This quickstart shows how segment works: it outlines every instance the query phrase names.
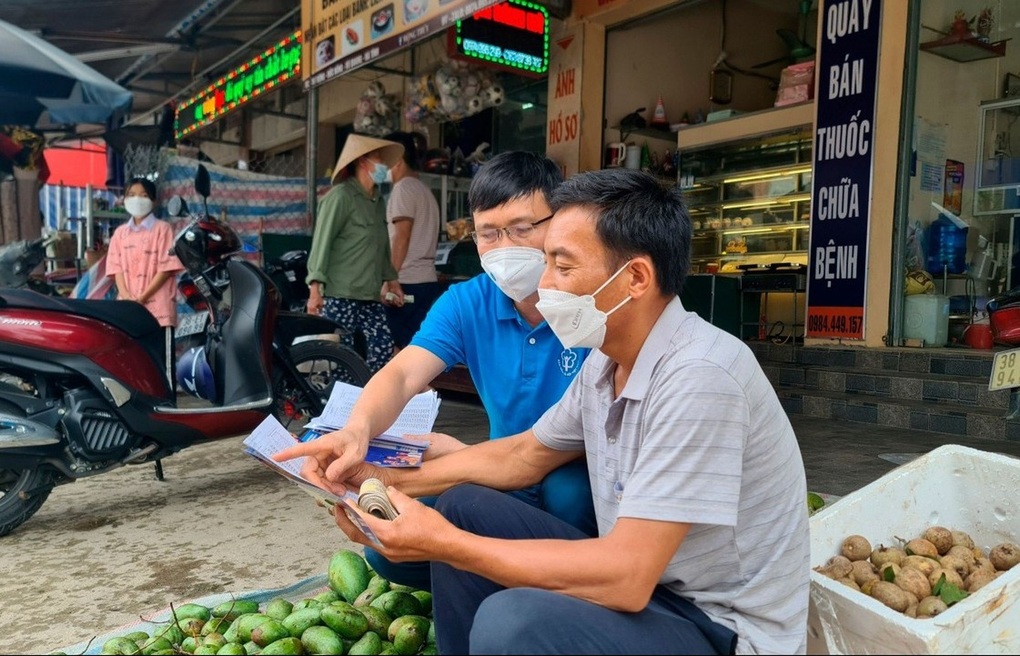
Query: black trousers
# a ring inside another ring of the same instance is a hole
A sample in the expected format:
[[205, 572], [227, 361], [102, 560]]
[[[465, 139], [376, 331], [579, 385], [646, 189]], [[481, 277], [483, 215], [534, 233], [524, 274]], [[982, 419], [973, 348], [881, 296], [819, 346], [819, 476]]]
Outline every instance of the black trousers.
[[[712, 621], [692, 603], [659, 586], [647, 608], [637, 613], [619, 612], [563, 594], [535, 588], [508, 589], [479, 576], [434, 561], [432, 565], [433, 611], [439, 653], [449, 654], [733, 654], [738, 636], [732, 631]], [[587, 539], [582, 531], [547, 513], [501, 492], [475, 485], [461, 485], [441, 494], [435, 508], [456, 526], [479, 535], [508, 539]]]

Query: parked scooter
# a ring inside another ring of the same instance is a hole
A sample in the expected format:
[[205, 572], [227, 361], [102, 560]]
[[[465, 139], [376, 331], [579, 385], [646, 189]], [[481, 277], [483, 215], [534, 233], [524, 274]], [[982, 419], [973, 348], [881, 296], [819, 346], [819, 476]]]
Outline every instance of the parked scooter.
[[56, 296], [58, 292], [46, 281], [30, 275], [39, 267], [46, 257], [46, 248], [58, 238], [54, 233], [34, 240], [23, 240], [9, 243], [0, 248], [0, 288], [29, 289], [44, 294]]
[[306, 282], [308, 253], [306, 250], [293, 250], [284, 253], [278, 257], [273, 259], [264, 266], [266, 272], [280, 291], [282, 299], [281, 304], [283, 308], [296, 312], [305, 312], [309, 295], [309, 289]]
[[[190, 359], [205, 394], [216, 404], [202, 407], [178, 407], [175, 389], [168, 371], [173, 369], [163, 330], [142, 304], [125, 301], [70, 300], [21, 289], [0, 289], [0, 537], [15, 529], [39, 509], [55, 485], [110, 471], [124, 465], [155, 461], [160, 476], [159, 460], [189, 446], [250, 431], [277, 407], [275, 388], [309, 390], [311, 375], [295, 361], [285, 359], [288, 349], [273, 349], [274, 338], [290, 346], [296, 334], [286, 332], [293, 324], [278, 322], [279, 298], [267, 276], [252, 264], [229, 257], [240, 249], [240, 240], [232, 228], [206, 214], [193, 219], [176, 237], [173, 250], [209, 300], [212, 323], [203, 356]], [[363, 361], [350, 359], [348, 351], [340, 351], [346, 379], [362, 385], [369, 375]], [[201, 166], [195, 187], [204, 198], [209, 196], [209, 173]], [[296, 358], [300, 347], [318, 357], [321, 344], [307, 341], [288, 351]], [[322, 401], [322, 390], [317, 390], [309, 402]], [[22, 269], [28, 276], [30, 260]]]

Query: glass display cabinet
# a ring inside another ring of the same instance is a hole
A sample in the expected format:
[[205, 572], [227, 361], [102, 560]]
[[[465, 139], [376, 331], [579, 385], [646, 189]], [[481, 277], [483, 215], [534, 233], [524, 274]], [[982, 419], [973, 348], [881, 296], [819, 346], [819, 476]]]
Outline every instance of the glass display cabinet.
[[693, 224], [692, 265], [694, 272], [736, 271], [741, 264], [767, 264], [785, 261], [804, 261], [808, 246], [810, 220], [812, 131], [809, 124], [697, 148], [683, 148], [681, 139], [680, 183], [685, 192]]
[[983, 102], [980, 108], [980, 125], [978, 149], [978, 167], [974, 198], [974, 215], [988, 215], [1006, 213], [1017, 213], [1020, 209], [1020, 129], [1014, 129], [1020, 116], [1020, 97]]

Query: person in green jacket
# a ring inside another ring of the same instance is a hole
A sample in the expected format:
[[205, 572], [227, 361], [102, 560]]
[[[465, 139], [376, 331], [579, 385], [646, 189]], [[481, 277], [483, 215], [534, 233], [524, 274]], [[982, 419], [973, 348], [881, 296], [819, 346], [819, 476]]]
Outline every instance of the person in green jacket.
[[362, 335], [365, 342], [365, 359], [372, 372], [378, 371], [393, 354], [393, 342], [383, 303], [399, 303], [403, 296], [396, 271], [392, 265], [386, 217], [386, 202], [378, 187], [389, 179], [389, 169], [403, 156], [403, 146], [398, 143], [351, 133], [346, 140], [333, 175], [334, 187], [320, 200], [309, 258], [306, 281], [309, 286], [308, 312], [332, 319], [346, 329], [345, 343], [354, 348], [356, 335]]

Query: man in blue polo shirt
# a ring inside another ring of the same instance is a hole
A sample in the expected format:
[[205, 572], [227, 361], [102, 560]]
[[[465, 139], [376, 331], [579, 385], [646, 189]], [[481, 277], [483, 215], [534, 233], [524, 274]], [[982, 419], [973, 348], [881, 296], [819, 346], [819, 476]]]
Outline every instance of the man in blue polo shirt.
[[[516, 434], [530, 428], [562, 395], [580, 369], [589, 349], [564, 349], [536, 308], [538, 282], [544, 270], [543, 244], [551, 210], [547, 199], [562, 180], [558, 166], [544, 157], [526, 152], [509, 152], [495, 156], [474, 176], [469, 192], [469, 204], [476, 230], [473, 234], [485, 274], [452, 286], [436, 301], [413, 340], [368, 381], [344, 428], [282, 453], [279, 457], [314, 456], [332, 480], [345, 480], [344, 472], [364, 460], [369, 439], [391, 426], [407, 402], [442, 372], [458, 364], [466, 365], [489, 418], [491, 440]], [[539, 485], [510, 493], [594, 536], [597, 531], [589, 480], [584, 458], [552, 471]], [[428, 563], [391, 563], [370, 548], [364, 552], [375, 571], [389, 580], [430, 590]], [[441, 457], [467, 446], [450, 436], [432, 433], [427, 458]]]

